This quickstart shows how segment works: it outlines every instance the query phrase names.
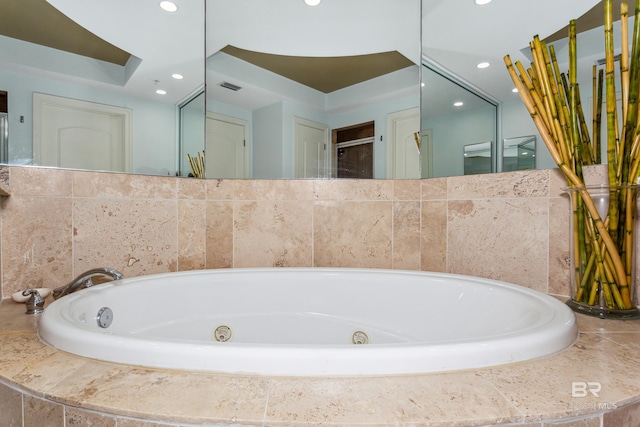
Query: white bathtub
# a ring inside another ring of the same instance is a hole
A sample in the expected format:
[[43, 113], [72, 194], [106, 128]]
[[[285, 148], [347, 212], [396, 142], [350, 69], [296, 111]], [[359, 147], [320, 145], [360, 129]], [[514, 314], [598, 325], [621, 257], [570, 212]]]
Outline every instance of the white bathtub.
[[[50, 304], [41, 316], [38, 329], [41, 339], [53, 347], [82, 356], [126, 364], [182, 370], [300, 376], [413, 374], [485, 367], [527, 360], [559, 352], [572, 344], [577, 337], [576, 317], [565, 304], [545, 294], [512, 284], [465, 276], [434, 273], [367, 269], [312, 269], [281, 268], [212, 270], [172, 273], [126, 279], [92, 287], [64, 297]], [[105, 329], [98, 325], [97, 314], [104, 306], [112, 310], [112, 324]], [[225, 342], [218, 342], [213, 336], [227, 337], [232, 336]]]

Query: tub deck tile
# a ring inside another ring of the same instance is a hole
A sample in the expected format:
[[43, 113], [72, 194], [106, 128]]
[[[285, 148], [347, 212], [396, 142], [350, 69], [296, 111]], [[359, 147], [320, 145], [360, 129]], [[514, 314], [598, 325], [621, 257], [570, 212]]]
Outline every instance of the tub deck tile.
[[[396, 376], [315, 378], [271, 377], [175, 371], [128, 366], [82, 358], [50, 348], [39, 340], [35, 331], [37, 318], [23, 315], [25, 306], [4, 300], [0, 306], [0, 378], [2, 390], [13, 396], [14, 387], [22, 393], [24, 410], [35, 410], [29, 416], [34, 417], [75, 413], [73, 408], [102, 413], [108, 425], [115, 417], [122, 426], [196, 425], [207, 424], [261, 426], [405, 426], [444, 427], [515, 425], [522, 426], [581, 425], [559, 421], [564, 418], [618, 427], [620, 421], [634, 423], [637, 416], [640, 399], [640, 360], [637, 356], [640, 345], [640, 321], [610, 321], [578, 316], [581, 334], [576, 344], [561, 353], [537, 360], [498, 367], [447, 373]], [[598, 397], [572, 397], [572, 382], [597, 382], [602, 386]]]
[[[640, 385], [636, 374], [640, 369], [640, 362], [637, 357], [637, 353], [625, 345], [613, 342], [601, 334], [581, 334], [575, 344], [570, 348], [558, 354], [537, 360], [478, 371], [481, 376], [491, 381], [500, 392], [525, 414], [528, 421], [534, 421], [549, 417], [562, 417], [587, 414], [600, 410], [614, 409], [629, 402], [629, 396], [640, 396]], [[600, 385], [581, 385], [588, 382], [597, 383]], [[573, 382], [579, 383], [574, 393]], [[598, 396], [593, 395], [588, 389], [593, 389]], [[584, 391], [579, 387], [585, 387]]]
[[414, 376], [397, 376], [370, 378], [273, 378], [270, 385], [266, 421], [270, 426], [299, 425], [345, 425], [357, 422], [368, 426], [387, 425], [438, 426], [485, 425], [496, 420], [515, 422], [522, 419], [523, 415], [486, 380], [472, 371], [446, 374], [433, 374]]

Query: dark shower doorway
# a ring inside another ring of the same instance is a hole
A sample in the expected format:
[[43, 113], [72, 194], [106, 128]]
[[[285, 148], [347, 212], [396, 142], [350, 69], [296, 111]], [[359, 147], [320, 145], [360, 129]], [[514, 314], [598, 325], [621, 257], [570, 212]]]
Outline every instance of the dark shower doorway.
[[375, 136], [375, 131], [374, 122], [363, 123], [338, 129], [334, 129], [332, 133], [332, 144], [334, 148], [333, 152], [335, 161], [334, 168], [337, 178], [363, 178], [361, 179], [373, 178], [373, 144]]

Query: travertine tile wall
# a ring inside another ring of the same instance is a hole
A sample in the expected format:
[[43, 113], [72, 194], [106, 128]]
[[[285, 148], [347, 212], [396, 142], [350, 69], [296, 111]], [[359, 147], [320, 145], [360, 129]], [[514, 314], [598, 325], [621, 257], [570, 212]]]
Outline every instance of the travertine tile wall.
[[31, 287], [54, 287], [64, 284], [83, 271], [102, 265], [118, 269], [126, 276], [206, 268], [282, 266], [340, 266], [426, 270], [468, 274], [509, 281], [547, 292], [564, 295], [568, 294], [568, 203], [559, 188], [565, 183], [555, 169], [479, 176], [396, 181], [386, 180], [202, 180], [20, 167], [9, 167], [11, 196], [2, 198], [0, 243], [2, 294], [6, 298], [16, 291]]

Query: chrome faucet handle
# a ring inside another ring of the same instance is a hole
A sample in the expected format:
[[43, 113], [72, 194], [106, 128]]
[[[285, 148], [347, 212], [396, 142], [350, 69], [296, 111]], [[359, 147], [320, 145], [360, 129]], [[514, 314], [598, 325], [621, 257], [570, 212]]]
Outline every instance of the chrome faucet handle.
[[79, 275], [66, 285], [54, 289], [53, 292], [54, 299], [57, 299], [78, 290], [90, 287], [95, 284], [92, 279], [92, 277], [99, 276], [105, 277], [114, 280], [120, 280], [124, 276], [120, 272], [111, 268], [106, 268], [103, 267], [99, 268], [95, 268], [87, 271]]
[[44, 307], [45, 301], [36, 289], [29, 289], [22, 292], [22, 296], [26, 296], [30, 295], [30, 298], [26, 302], [26, 314], [38, 314], [44, 312]]

